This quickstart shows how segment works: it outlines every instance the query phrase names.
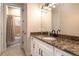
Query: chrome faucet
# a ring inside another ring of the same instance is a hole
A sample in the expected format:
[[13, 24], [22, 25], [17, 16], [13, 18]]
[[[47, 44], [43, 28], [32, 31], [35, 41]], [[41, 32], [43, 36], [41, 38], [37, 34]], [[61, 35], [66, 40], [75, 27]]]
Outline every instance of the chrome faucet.
[[55, 30], [52, 30], [54, 38], [55, 37], [57, 37], [60, 31], [58, 28], [57, 32], [56, 34]]
[[60, 32], [59, 28], [57, 31], [57, 35], [60, 34], [58, 32]]
[[55, 31], [56, 30], [52, 30], [52, 33], [53, 31], [55, 35], [56, 34]]

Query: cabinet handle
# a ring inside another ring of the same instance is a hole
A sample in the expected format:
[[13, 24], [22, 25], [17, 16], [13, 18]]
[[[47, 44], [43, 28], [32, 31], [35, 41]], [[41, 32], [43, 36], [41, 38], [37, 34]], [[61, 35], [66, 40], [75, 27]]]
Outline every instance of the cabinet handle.
[[32, 37], [31, 39], [33, 39]]
[[40, 56], [40, 51], [41, 49], [39, 47], [39, 54]]
[[35, 44], [33, 44], [33, 48], [35, 48]]
[[24, 34], [26, 34], [25, 32]]
[[43, 56], [43, 50], [41, 50], [41, 56]]
[[60, 55], [63, 56], [65, 55]]

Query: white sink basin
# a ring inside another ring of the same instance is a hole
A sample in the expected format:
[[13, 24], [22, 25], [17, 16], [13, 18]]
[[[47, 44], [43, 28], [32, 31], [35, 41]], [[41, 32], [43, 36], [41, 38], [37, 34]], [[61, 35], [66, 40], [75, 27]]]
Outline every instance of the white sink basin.
[[43, 39], [48, 40], [56, 40], [56, 38], [50, 37], [43, 37]]

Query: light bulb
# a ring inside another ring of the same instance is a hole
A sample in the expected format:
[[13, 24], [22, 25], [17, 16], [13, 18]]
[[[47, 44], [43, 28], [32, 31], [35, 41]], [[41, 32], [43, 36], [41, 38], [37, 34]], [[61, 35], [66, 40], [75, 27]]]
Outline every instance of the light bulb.
[[44, 9], [48, 9], [47, 5], [45, 8], [44, 6]]
[[55, 3], [49, 3], [49, 6], [47, 7], [52, 8], [53, 6], [53, 8], [57, 7], [55, 5]]
[[54, 8], [57, 6], [53, 5], [53, 9]]
[[49, 3], [49, 7], [50, 7], [54, 4], [51, 3]]

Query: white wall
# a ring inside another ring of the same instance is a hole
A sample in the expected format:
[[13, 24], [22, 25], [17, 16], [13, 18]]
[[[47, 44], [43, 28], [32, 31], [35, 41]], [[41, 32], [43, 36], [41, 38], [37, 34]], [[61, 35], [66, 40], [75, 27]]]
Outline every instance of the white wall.
[[59, 15], [61, 15], [60, 19], [62, 20], [60, 20], [61, 24], [60, 22], [61, 27], [60, 25], [61, 29], [61, 33], [63, 34], [70, 35], [79, 36], [79, 4], [75, 3], [77, 4], [61, 4], [61, 11], [60, 9], [61, 14]]
[[30, 30], [29, 28], [30, 32], [40, 32], [41, 30], [41, 15], [40, 4], [27, 4], [27, 17], [29, 21], [28, 24], [30, 24]]
[[27, 55], [30, 55], [31, 53], [31, 43], [30, 36], [30, 32], [40, 32], [41, 30], [41, 20], [40, 16], [41, 18], [40, 9], [40, 4], [27, 4], [27, 41], [26, 39], [27, 43], [26, 42], [27, 46], [26, 48], [27, 50]]
[[27, 50], [27, 55], [30, 55], [31, 53], [31, 43], [30, 36], [30, 32], [41, 32], [41, 17], [40, 4], [27, 4], [27, 41], [26, 39], [27, 43], [26, 42], [27, 46], [26, 48]]
[[[42, 25], [42, 31], [51, 31], [52, 27], [51, 16], [51, 10], [49, 11], [46, 12], [48, 13], [42, 12], [42, 15], [41, 12], [41, 5], [43, 4], [37, 4], [33, 3], [35, 4], [27, 4], [27, 13], [28, 15], [27, 16], [29, 20], [30, 27], [29, 31], [30, 29], [30, 32], [41, 32], [41, 27]], [[41, 20], [42, 20], [42, 24], [41, 25]], [[41, 19], [41, 17], [42, 17], [42, 18]]]
[[[43, 27], [43, 31], [49, 31], [51, 28], [51, 11], [46, 13], [47, 14], [41, 15], [41, 7], [42, 4], [38, 3], [28, 3], [27, 6], [27, 38], [26, 42], [27, 40], [27, 45], [26, 50], [27, 48], [27, 52], [30, 56], [31, 50], [30, 51], [31, 47], [31, 43], [30, 36], [30, 32], [41, 32], [41, 30]], [[41, 19], [41, 18], [42, 15], [43, 18]], [[42, 23], [41, 25], [41, 21], [42, 20]], [[49, 26], [49, 24], [50, 24], [50, 25]], [[50, 27], [50, 28], [49, 29], [49, 27]], [[42, 26], [42, 27], [41, 27], [41, 26]]]
[[20, 11], [21, 13], [21, 9], [19, 8], [8, 7], [7, 14], [9, 15], [20, 16], [21, 15]]
[[13, 6], [23, 8], [23, 5], [25, 4], [21, 3], [4, 3], [9, 6]]

